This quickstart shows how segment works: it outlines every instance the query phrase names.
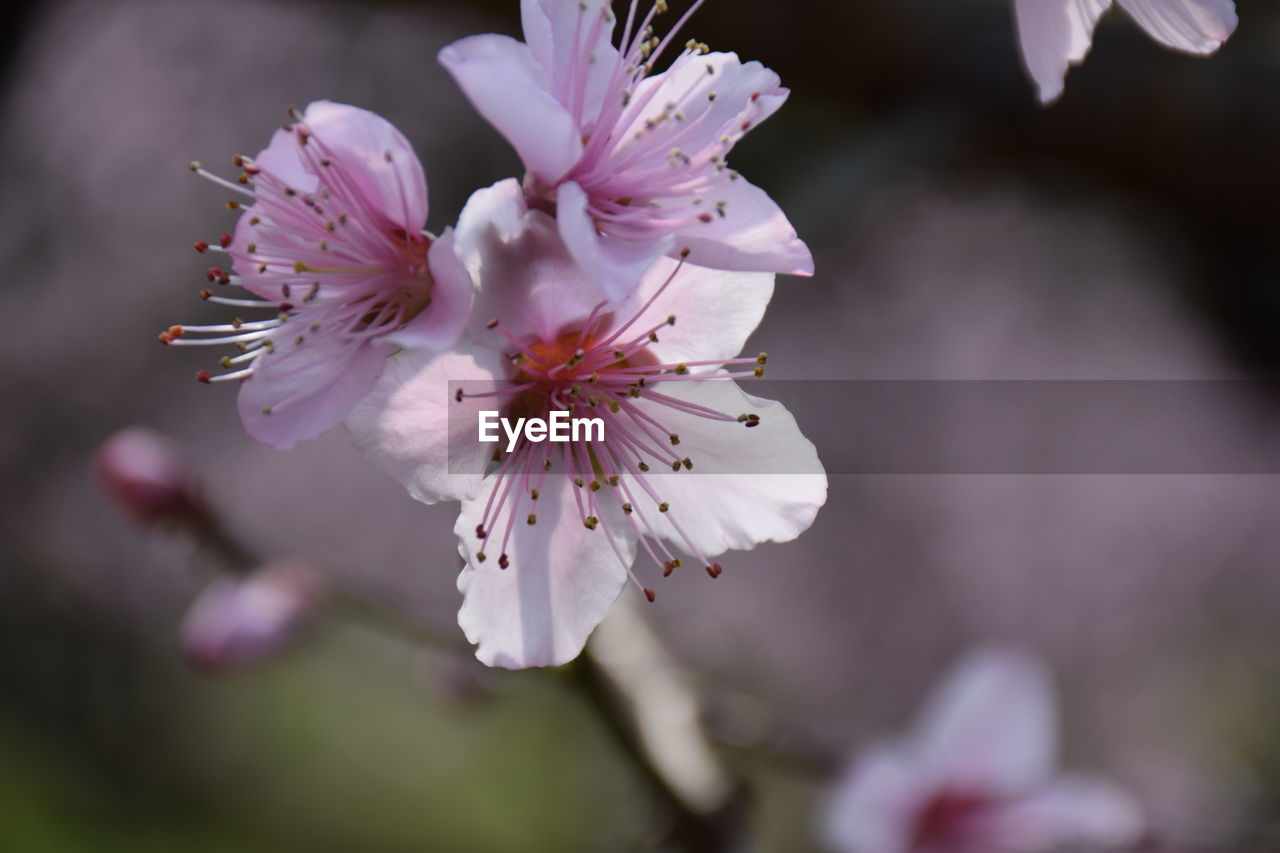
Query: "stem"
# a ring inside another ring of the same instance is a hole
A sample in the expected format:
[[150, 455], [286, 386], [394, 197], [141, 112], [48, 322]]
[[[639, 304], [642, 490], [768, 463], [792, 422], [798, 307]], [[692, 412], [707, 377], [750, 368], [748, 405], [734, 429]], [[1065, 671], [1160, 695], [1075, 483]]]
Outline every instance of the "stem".
[[607, 674], [593, 654], [585, 653], [564, 668], [568, 682], [595, 712], [622, 753], [637, 769], [663, 809], [672, 815], [672, 823], [663, 841], [675, 849], [700, 853], [716, 853], [733, 849], [739, 845], [740, 798], [735, 794], [713, 811], [700, 811], [691, 806], [663, 772], [656, 765], [634, 729], [626, 720], [627, 714], [617, 693], [611, 688]]

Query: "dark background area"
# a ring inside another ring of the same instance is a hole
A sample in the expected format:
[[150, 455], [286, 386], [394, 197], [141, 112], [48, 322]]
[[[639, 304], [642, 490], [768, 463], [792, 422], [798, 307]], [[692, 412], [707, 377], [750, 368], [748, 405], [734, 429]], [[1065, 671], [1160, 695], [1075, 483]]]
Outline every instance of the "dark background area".
[[[209, 572], [189, 547], [132, 529], [94, 489], [88, 463], [97, 444], [119, 427], [140, 422], [174, 435], [190, 450], [233, 529], [264, 555], [299, 554], [331, 573], [392, 589], [424, 622], [455, 633], [453, 507], [419, 507], [333, 434], [284, 454], [255, 445], [238, 427], [231, 392], [191, 381], [210, 351], [162, 351], [154, 334], [171, 324], [221, 316], [197, 298], [207, 263], [189, 248], [232, 227], [223, 192], [186, 171], [193, 158], [230, 175], [230, 156], [260, 149], [289, 106], [329, 97], [383, 113], [415, 143], [431, 182], [431, 229], [449, 225], [472, 190], [520, 172], [517, 158], [472, 110], [434, 58], [441, 46], [472, 32], [518, 33], [517, 2], [66, 1], [14, 6], [4, 33], [1, 141], [0, 446], [0, 850], [564, 850], [625, 848], [648, 833], [643, 789], [585, 710], [547, 674], [494, 672], [348, 624], [325, 624], [286, 660], [236, 679], [201, 680], [180, 659], [177, 626]], [[688, 34], [776, 69], [793, 92], [789, 105], [736, 148], [732, 164], [776, 197], [816, 254], [815, 279], [783, 279], [752, 348], [768, 350], [774, 379], [1280, 379], [1280, 8], [1264, 0], [1239, 0], [1240, 28], [1216, 58], [1196, 60], [1157, 48], [1119, 11], [1105, 17], [1086, 65], [1071, 72], [1062, 102], [1041, 110], [1020, 67], [1009, 0], [708, 0]], [[1280, 524], [1280, 482], [1253, 476], [917, 476], [833, 477], [829, 504], [799, 541], [730, 556], [719, 582], [685, 573], [664, 581], [647, 615], [698, 679], [728, 758], [752, 782], [759, 849], [794, 850], [808, 834], [830, 770], [848, 752], [900, 727], [933, 678], [975, 641], [1015, 642], [1043, 653], [1061, 677], [1067, 764], [1102, 771], [1133, 790], [1165, 837], [1271, 848], [1280, 819]], [[760, 745], [780, 741], [827, 757], [819, 768], [787, 762]], [[1206, 413], [1205, 430], [1228, 429], [1235, 412]]]

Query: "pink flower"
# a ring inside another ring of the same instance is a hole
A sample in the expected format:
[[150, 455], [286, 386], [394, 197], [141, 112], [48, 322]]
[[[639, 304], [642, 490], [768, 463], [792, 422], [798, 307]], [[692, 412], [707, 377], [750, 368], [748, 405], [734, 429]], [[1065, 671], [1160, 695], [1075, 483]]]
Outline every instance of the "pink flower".
[[207, 272], [211, 283], [240, 285], [257, 299], [225, 298], [203, 290], [206, 300], [236, 307], [272, 309], [275, 317], [208, 326], [176, 326], [160, 336], [163, 343], [177, 345], [235, 344], [241, 352], [221, 359], [228, 372], [214, 376], [202, 370], [200, 381], [245, 380], [238, 403], [245, 430], [262, 442], [282, 449], [316, 436], [342, 420], [380, 375], [392, 344], [440, 349], [453, 344], [465, 326], [472, 297], [471, 281], [454, 253], [451, 231], [436, 240], [422, 232], [427, 219], [427, 190], [423, 170], [406, 139], [384, 118], [352, 106], [318, 100], [281, 129], [257, 158], [236, 157], [243, 171], [237, 183], [222, 180], [193, 165], [203, 175], [254, 200], [240, 217], [233, 237], [225, 234], [219, 247], [197, 242], [197, 251], [227, 251], [235, 275], [214, 267]]
[[861, 853], [1027, 853], [1078, 847], [1113, 849], [1138, 841], [1143, 826], [1134, 802], [1112, 785], [1090, 777], [1054, 774], [1057, 748], [1056, 711], [1049, 675], [1038, 660], [1009, 650], [984, 649], [967, 657], [942, 684], [907, 737], [868, 749], [853, 763], [836, 790], [826, 817], [826, 837], [832, 849]]
[[[1080, 64], [1090, 49], [1094, 27], [1101, 16], [1111, 5], [1111, 0], [1014, 0], [1024, 63], [1038, 90], [1041, 103], [1053, 102], [1062, 94], [1067, 67]], [[1170, 48], [1198, 55], [1211, 55], [1226, 41], [1236, 28], [1238, 21], [1233, 0], [1117, 0], [1118, 4], [1155, 40]]]
[[[711, 270], [660, 258], [627, 300], [596, 303], [590, 281], [569, 255], [551, 216], [527, 209], [519, 183], [509, 180], [473, 195], [458, 225], [458, 247], [478, 280], [477, 318], [497, 318], [472, 327], [476, 345], [440, 355], [410, 349], [396, 356], [376, 388], [355, 410], [347, 423], [357, 444], [422, 501], [463, 500], [456, 531], [466, 563], [457, 585], [464, 596], [459, 622], [484, 663], [512, 668], [561, 664], [573, 658], [626, 584], [638, 553], [665, 575], [690, 562], [716, 578], [722, 570], [715, 558], [727, 550], [792, 539], [809, 526], [826, 497], [826, 478], [814, 449], [782, 405], [746, 395], [732, 379], [762, 374], [765, 357], [734, 358], [759, 321], [773, 290], [772, 275]], [[479, 410], [545, 419], [551, 411], [571, 409], [576, 417], [602, 419], [604, 438], [557, 444], [524, 440], [494, 461], [494, 445], [476, 441]]]
[[652, 22], [667, 6], [660, 0], [641, 21], [633, 0], [618, 49], [611, 44], [615, 20], [608, 1], [521, 0], [525, 44], [493, 33], [463, 39], [445, 48], [439, 57], [478, 109], [515, 147], [527, 167], [526, 188], [533, 206], [556, 211], [562, 238], [570, 253], [612, 300], [625, 296], [663, 253], [674, 258], [689, 250], [689, 262], [710, 268], [812, 275], [812, 257], [770, 196], [729, 169], [724, 158], [743, 135], [777, 110], [788, 97], [776, 74], [757, 62], [742, 63], [734, 53], [708, 53], [706, 47], [690, 41], [666, 71], [654, 74], [654, 66], [699, 0], [663, 40], [653, 36]]

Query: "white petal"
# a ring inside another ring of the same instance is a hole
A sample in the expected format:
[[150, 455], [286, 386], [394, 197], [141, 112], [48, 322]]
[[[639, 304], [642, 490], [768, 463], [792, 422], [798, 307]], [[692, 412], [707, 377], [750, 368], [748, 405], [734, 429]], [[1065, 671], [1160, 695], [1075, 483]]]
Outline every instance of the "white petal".
[[353, 441], [375, 465], [405, 485], [413, 497], [428, 504], [443, 500], [470, 498], [480, 490], [482, 473], [495, 445], [477, 442], [479, 411], [500, 408], [487, 398], [458, 401], [453, 397], [459, 381], [472, 380], [480, 386], [504, 377], [501, 355], [480, 347], [461, 346], [437, 355], [425, 350], [405, 350], [387, 359], [383, 374], [367, 397], [352, 411], [346, 423]]
[[675, 272], [675, 277], [637, 319], [630, 331], [637, 334], [664, 323], [674, 315], [676, 324], [658, 329], [658, 343], [650, 345], [649, 351], [662, 363], [729, 359], [737, 356], [763, 316], [774, 291], [774, 275], [765, 273], [729, 272], [697, 266], [687, 262], [682, 265], [669, 258], [660, 258], [644, 276], [639, 287], [615, 314], [620, 320], [628, 318], [645, 305]]
[[[246, 431], [256, 439], [278, 449], [288, 449], [300, 441], [316, 437], [341, 421], [373, 385], [386, 361], [387, 349], [379, 344], [359, 344], [333, 337], [327, 338], [310, 334], [305, 321], [295, 318], [278, 328], [273, 335], [275, 350], [256, 359], [253, 375], [242, 385], [238, 399], [238, 409]], [[299, 336], [304, 340], [301, 345], [294, 342]]]
[[529, 171], [545, 184], [554, 185], [578, 161], [583, 151], [580, 132], [571, 115], [551, 94], [546, 72], [533, 58], [527, 45], [505, 36], [487, 34], [465, 38], [442, 49], [438, 60], [455, 78], [475, 107], [516, 149]]
[[1056, 708], [1049, 673], [1036, 658], [1011, 650], [988, 648], [967, 656], [949, 675], [927, 705], [916, 728], [920, 756], [942, 782], [959, 789], [1000, 797], [1021, 796], [1037, 788], [1050, 776], [1056, 759]]
[[528, 211], [517, 182], [505, 181], [474, 193], [459, 218], [458, 249], [477, 284], [477, 298], [473, 313], [472, 336], [480, 343], [507, 351], [512, 348], [499, 331], [484, 328], [491, 319], [499, 319], [505, 329], [517, 337], [550, 340], [584, 320], [603, 299], [603, 293], [567, 253], [554, 219], [542, 211]]
[[822, 830], [829, 849], [851, 853], [907, 853], [911, 845], [915, 816], [928, 800], [931, 791], [922, 786], [921, 776], [902, 751], [888, 745], [879, 745], [868, 750], [851, 765], [837, 785], [824, 813]]
[[403, 347], [420, 347], [433, 350], [440, 350], [452, 345], [464, 330], [470, 317], [473, 294], [472, 279], [455, 250], [455, 235], [451, 229], [447, 229], [428, 249], [428, 262], [433, 281], [431, 303], [403, 328], [387, 336], [389, 341]]
[[[505, 551], [511, 562], [506, 570], [498, 566], [503, 528], [491, 531], [487, 540], [478, 540], [475, 534], [489, 496], [487, 490], [477, 499], [465, 501], [455, 529], [466, 564], [457, 581], [464, 598], [458, 621], [469, 641], [477, 644], [476, 657], [487, 665], [513, 668], [560, 665], [579, 655], [589, 635], [626, 585], [628, 567], [634, 559], [635, 541], [627, 525], [611, 514], [600, 515], [601, 526], [589, 531], [581, 520], [567, 476], [548, 477], [538, 501], [522, 504]], [[609, 525], [623, 558], [613, 551], [603, 527]], [[537, 524], [526, 524], [527, 505], [536, 505]], [[484, 550], [487, 560], [479, 563], [475, 552]]]
[[1085, 777], [1063, 776], [1054, 781], [1049, 787], [1029, 797], [1002, 807], [984, 821], [984, 835], [989, 838], [994, 848], [1031, 851], [1060, 850], [1073, 845], [1099, 849], [1124, 849], [1138, 841], [1143, 833], [1143, 819], [1135, 801], [1115, 786], [1102, 780]]
[[570, 254], [583, 270], [587, 278], [597, 285], [603, 295], [612, 300], [622, 299], [635, 289], [641, 278], [657, 259], [674, 244], [671, 235], [654, 235], [649, 239], [636, 241], [599, 233], [587, 211], [588, 196], [576, 182], [568, 181], [557, 187], [557, 218], [561, 237]]
[[827, 494], [827, 480], [813, 444], [802, 435], [793, 417], [781, 403], [747, 396], [733, 381], [707, 379], [688, 382], [651, 382], [650, 390], [729, 414], [757, 413], [761, 424], [751, 429], [735, 421], [716, 421], [651, 403], [644, 408], [667, 431], [678, 435], [681, 443], [672, 450], [678, 455], [692, 459], [693, 469], [674, 472], [669, 469], [649, 475], [651, 486], [671, 508], [666, 514], [652, 513], [658, 534], [687, 552], [684, 535], [703, 556], [713, 557], [731, 549], [748, 549], [766, 541], [783, 542], [792, 540], [811, 525]]
[[806, 276], [813, 274], [813, 259], [807, 247], [799, 238], [783, 212], [767, 193], [740, 177], [724, 180], [707, 200], [724, 213], [709, 214], [709, 221], [698, 221], [678, 233], [675, 244], [677, 249], [690, 248], [689, 262], [718, 269], [772, 272]]
[[1094, 28], [1099, 18], [1111, 6], [1111, 0], [1014, 0], [1023, 60], [1029, 74], [1037, 85], [1040, 101], [1047, 104], [1057, 99], [1062, 92], [1068, 66], [1079, 64], [1087, 54], [1091, 46]]
[[1119, 4], [1151, 37], [1168, 47], [1194, 54], [1206, 55], [1217, 51], [1234, 31], [1239, 21], [1233, 0], [1118, 0]]

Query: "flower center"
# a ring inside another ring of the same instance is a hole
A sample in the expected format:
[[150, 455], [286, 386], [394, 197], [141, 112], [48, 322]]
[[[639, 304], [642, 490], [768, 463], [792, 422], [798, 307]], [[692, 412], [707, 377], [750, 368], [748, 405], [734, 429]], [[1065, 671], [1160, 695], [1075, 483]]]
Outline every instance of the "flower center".
[[[680, 435], [663, 425], [671, 416], [690, 416], [753, 428], [761, 422], [756, 414], [731, 415], [658, 390], [666, 382], [731, 380], [738, 377], [762, 376], [766, 357], [708, 362], [662, 363], [650, 346], [659, 342], [658, 332], [676, 323], [675, 315], [649, 328], [639, 320], [677, 275], [680, 266], [634, 316], [618, 326], [600, 303], [579, 329], [564, 331], [551, 338], [523, 341], [495, 320], [487, 324], [512, 342], [514, 378], [509, 387], [481, 393], [456, 392], [458, 402], [468, 397], [506, 397], [506, 419], [545, 418], [551, 411], [567, 411], [576, 417], [600, 418], [604, 436], [554, 444], [521, 436], [509, 453], [495, 457], [499, 464], [484, 513], [475, 533], [478, 539], [499, 545], [499, 567], [509, 567], [508, 545], [518, 516], [524, 514], [527, 525], [537, 525], [536, 504], [548, 475], [569, 478], [580, 519], [587, 530], [600, 530], [646, 597], [653, 601], [654, 591], [639, 584], [611, 528], [600, 520], [619, 510], [642, 548], [667, 576], [682, 563], [668, 548], [658, 530], [668, 527], [714, 579], [722, 572], [720, 564], [707, 560], [681, 526], [679, 515], [661, 495], [661, 485], [651, 474], [653, 465], [668, 466], [675, 472], [694, 469], [694, 460], [682, 452]], [[723, 367], [750, 365], [750, 370], [691, 374], [690, 367]], [[665, 517], [666, 525], [655, 525], [658, 514]], [[475, 558], [482, 563], [487, 555], [480, 549]]]
[[943, 791], [928, 801], [917, 814], [911, 850], [929, 850], [948, 847], [965, 843], [970, 833], [972, 820], [988, 805], [988, 800], [980, 795], [963, 791]]

